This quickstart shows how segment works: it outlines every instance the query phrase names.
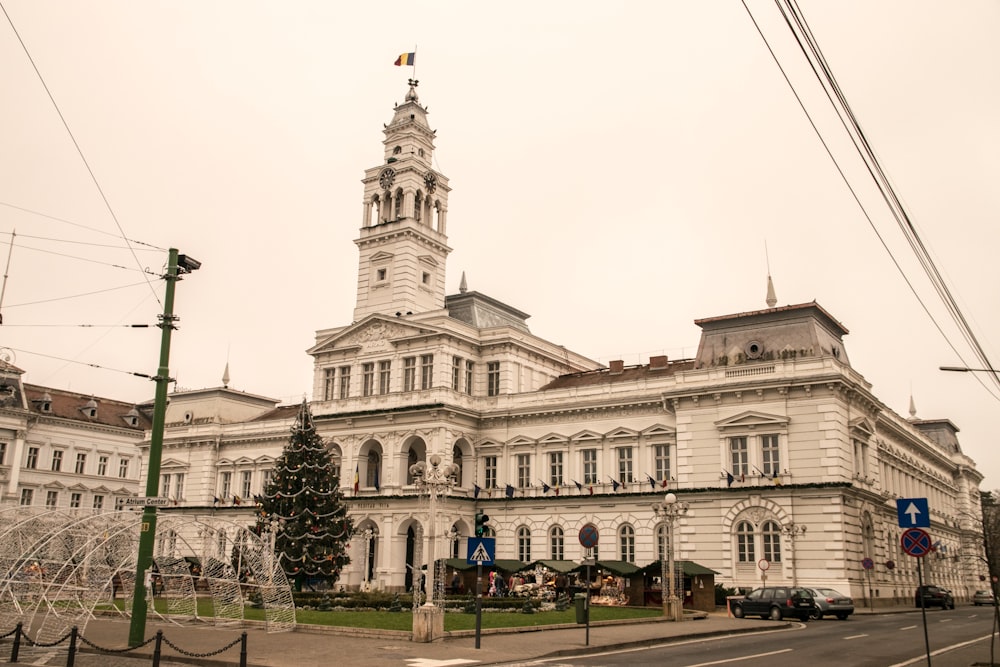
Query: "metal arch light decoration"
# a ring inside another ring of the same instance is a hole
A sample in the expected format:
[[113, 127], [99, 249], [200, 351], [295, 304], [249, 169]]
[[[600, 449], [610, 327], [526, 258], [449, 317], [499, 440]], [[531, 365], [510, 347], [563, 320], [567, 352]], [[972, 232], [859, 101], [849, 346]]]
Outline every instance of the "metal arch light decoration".
[[[678, 598], [675, 577], [674, 540], [675, 525], [679, 517], [687, 513], [689, 506], [687, 502], [678, 502], [677, 497], [674, 493], [667, 493], [662, 503], [654, 503], [652, 507], [654, 514], [665, 521], [667, 545], [661, 545], [660, 555], [661, 567], [661, 593], [664, 615], [678, 621], [683, 620], [683, 608]], [[668, 587], [662, 582], [669, 582]]]
[[454, 463], [443, 463], [440, 455], [432, 454], [426, 462], [421, 461], [410, 466], [409, 471], [414, 479], [414, 485], [420, 493], [428, 495], [429, 501], [428, 565], [428, 574], [432, 579], [426, 588], [427, 596], [425, 606], [433, 606], [433, 595], [437, 584], [435, 569], [435, 550], [437, 515], [437, 496], [446, 494], [455, 485], [458, 468]]

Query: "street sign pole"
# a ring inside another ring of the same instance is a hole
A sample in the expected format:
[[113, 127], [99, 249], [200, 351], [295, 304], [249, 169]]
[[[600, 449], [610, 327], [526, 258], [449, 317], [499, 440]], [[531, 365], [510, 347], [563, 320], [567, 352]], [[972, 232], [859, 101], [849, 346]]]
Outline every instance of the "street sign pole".
[[481, 626], [482, 604], [482, 561], [477, 561], [476, 605], [475, 638], [475, 648], [479, 650], [481, 642]]
[[924, 631], [925, 647], [928, 667], [931, 665], [931, 654], [929, 642], [926, 613], [926, 606], [924, 598], [923, 589], [922, 569], [921, 565], [922, 557], [917, 557], [918, 588], [921, 605], [921, 610], [923, 621]]

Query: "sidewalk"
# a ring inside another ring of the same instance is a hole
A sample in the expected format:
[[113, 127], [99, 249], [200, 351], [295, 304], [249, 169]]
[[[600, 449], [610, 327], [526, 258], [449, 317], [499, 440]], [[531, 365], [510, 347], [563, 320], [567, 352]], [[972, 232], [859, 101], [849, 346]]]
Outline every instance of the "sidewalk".
[[[484, 631], [477, 650], [473, 631], [451, 632], [447, 638], [430, 643], [413, 643], [407, 633], [365, 631], [304, 625], [291, 632], [267, 634], [261, 627], [216, 627], [199, 621], [182, 625], [149, 621], [145, 635], [150, 638], [161, 629], [165, 639], [161, 655], [161, 667], [196, 664], [211, 667], [230, 667], [240, 662], [240, 644], [216, 655], [209, 656], [247, 632], [247, 664], [254, 667], [308, 666], [333, 664], [338, 667], [396, 664], [418, 667], [470, 664], [485, 665], [528, 661], [540, 658], [598, 653], [602, 650], [640, 646], [675, 640], [765, 631], [788, 627], [788, 622], [728, 618], [724, 610], [700, 619], [676, 623], [657, 618], [636, 622], [591, 625], [588, 639], [585, 625]], [[152, 664], [153, 643], [123, 654], [98, 654], [82, 643], [74, 664], [78, 667], [140, 667]], [[125, 649], [130, 625], [123, 619], [99, 618], [89, 622], [83, 635], [88, 641], [105, 649]], [[0, 662], [7, 662], [10, 654], [10, 643], [0, 644]], [[895, 613], [915, 610], [895, 607], [876, 609], [874, 613]], [[60, 659], [48, 660], [50, 665], [66, 664], [64, 648]], [[19, 662], [34, 663], [34, 657], [23, 653]], [[873, 613], [866, 608], [858, 608], [857, 616]]]

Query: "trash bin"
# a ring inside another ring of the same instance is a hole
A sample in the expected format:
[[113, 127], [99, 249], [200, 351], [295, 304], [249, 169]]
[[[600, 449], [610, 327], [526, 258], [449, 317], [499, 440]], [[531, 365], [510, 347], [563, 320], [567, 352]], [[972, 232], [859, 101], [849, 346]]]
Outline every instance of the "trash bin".
[[586, 624], [588, 620], [587, 595], [586, 593], [578, 593], [574, 595], [574, 601], [576, 616], [576, 624]]

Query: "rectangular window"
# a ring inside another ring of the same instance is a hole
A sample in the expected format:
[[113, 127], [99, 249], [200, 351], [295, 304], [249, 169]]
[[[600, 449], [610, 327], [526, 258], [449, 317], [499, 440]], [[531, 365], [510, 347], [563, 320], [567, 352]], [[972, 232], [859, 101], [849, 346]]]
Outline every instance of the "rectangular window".
[[743, 436], [733, 437], [729, 438], [730, 448], [730, 463], [732, 467], [731, 473], [737, 478], [749, 474], [748, 451], [747, 437]]
[[558, 487], [563, 485], [563, 452], [550, 452], [549, 455], [550, 479], [549, 484], [554, 487]]
[[171, 475], [169, 474], [162, 474], [161, 477], [160, 490], [159, 495], [162, 497], [169, 497], [170, 493]]
[[433, 354], [421, 355], [421, 389], [430, 389], [433, 384]]
[[109, 457], [105, 455], [99, 456], [98, 469], [97, 474], [100, 476], [106, 476], [109, 459]]
[[58, 503], [58, 491], [47, 491], [45, 507], [51, 509], [56, 508]]
[[251, 487], [252, 475], [252, 471], [243, 471], [241, 474], [241, 498], [248, 499], [252, 497]]
[[531, 486], [531, 478], [530, 455], [526, 454], [519, 454], [516, 456], [517, 472], [517, 484], [519, 488], [526, 488]]
[[583, 484], [596, 484], [598, 481], [597, 458], [597, 449], [587, 449], [582, 451], [583, 467]]
[[64, 451], [60, 450], [55, 450], [52, 455], [51, 470], [56, 472], [61, 471]]
[[407, 357], [403, 359], [403, 391], [409, 392], [414, 391], [415, 387], [416, 369], [416, 357]]
[[484, 456], [485, 476], [484, 480], [486, 489], [492, 489], [497, 488], [497, 456]]
[[87, 455], [84, 453], [77, 453], [76, 457], [75, 468], [75, 474], [84, 474], [86, 466], [86, 461]]
[[174, 491], [173, 498], [178, 501], [182, 500], [184, 498], [185, 484], [185, 473], [176, 473], [174, 476]]
[[474, 361], [466, 361], [465, 366], [465, 393], [472, 396], [474, 384]]
[[221, 472], [220, 487], [220, 500], [224, 502], [229, 498], [231, 488], [232, 474], [231, 472]]
[[754, 547], [754, 540], [753, 531], [749, 524], [745, 522], [741, 522], [737, 529], [737, 542], [738, 562], [743, 563], [752, 563], [756, 562]]
[[531, 561], [531, 547], [530, 534], [527, 528], [523, 528], [518, 531], [517, 537], [518, 547], [518, 557], [522, 562], [527, 563]]
[[554, 560], [563, 560], [565, 556], [564, 547], [564, 535], [561, 529], [557, 530], [553, 530], [550, 534], [550, 557]]
[[20, 497], [20, 505], [24, 506], [28, 506], [32, 505], [33, 501], [33, 489], [22, 489]]
[[27, 451], [27, 455], [26, 466], [27, 469], [36, 469], [38, 460], [39, 452], [39, 448], [35, 447], [29, 447]]
[[[266, 492], [267, 488], [271, 483], [273, 479], [274, 475], [274, 469], [265, 469], [262, 474], [262, 491]], [[339, 480], [339, 461], [333, 470], [335, 471], [334, 474]]]
[[98, 510], [103, 509], [104, 501], [104, 495], [95, 495], [93, 499], [93, 508]]
[[0, 442], [0, 465], [5, 465], [7, 447], [7, 443]]
[[633, 476], [633, 447], [618, 447], [617, 452], [619, 482], [624, 483], [630, 483], [634, 481]]
[[350, 384], [351, 370], [350, 366], [343, 366], [339, 368], [339, 399], [346, 399], [350, 397]]
[[329, 401], [334, 399], [336, 387], [336, 368], [327, 368], [324, 371], [323, 400]]
[[129, 463], [129, 459], [125, 458], [120, 459], [119, 472], [119, 478], [124, 479], [128, 477]]
[[762, 470], [765, 475], [773, 476], [780, 472], [779, 441], [779, 436], [775, 434], [761, 435], [761, 442]]
[[388, 394], [390, 389], [391, 367], [391, 361], [387, 360], [379, 361], [379, 394], [383, 395]]
[[457, 392], [460, 391], [462, 375], [462, 365], [463, 359], [457, 356], [453, 356], [452, 375], [452, 389]]
[[362, 380], [363, 382], [362, 395], [367, 397], [373, 395], [374, 391], [374, 386], [375, 366], [373, 362], [369, 362], [362, 365]]
[[663, 444], [654, 446], [654, 467], [656, 479], [660, 481], [668, 481], [671, 479], [670, 462], [670, 445]]
[[487, 396], [497, 396], [500, 392], [500, 362], [496, 361], [487, 363]]
[[81, 508], [82, 494], [78, 492], [73, 492], [75, 493], [71, 493], [70, 506], [72, 508]]
[[762, 533], [762, 544], [763, 558], [767, 560], [772, 564], [781, 562], [781, 547], [780, 543], [781, 535], [779, 531], [774, 529], [777, 525], [772, 524], [766, 525]]

